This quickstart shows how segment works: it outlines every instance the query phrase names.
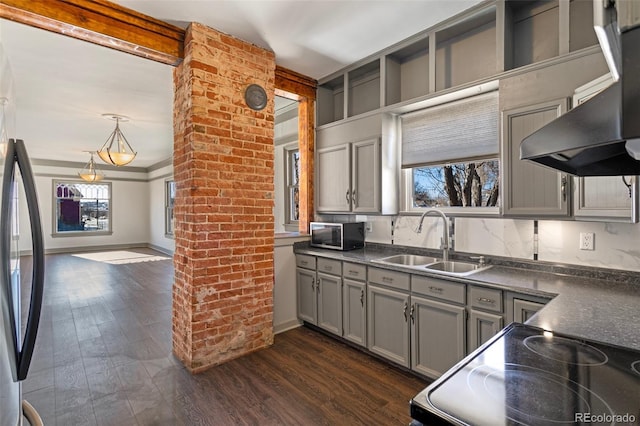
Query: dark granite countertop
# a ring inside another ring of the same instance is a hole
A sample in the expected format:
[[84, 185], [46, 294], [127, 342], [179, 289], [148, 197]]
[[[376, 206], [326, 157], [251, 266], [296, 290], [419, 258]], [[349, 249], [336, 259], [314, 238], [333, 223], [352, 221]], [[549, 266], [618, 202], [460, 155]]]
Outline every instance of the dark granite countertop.
[[[372, 260], [404, 252], [440, 256], [440, 251], [376, 244], [369, 244], [366, 248], [344, 252], [310, 247], [307, 241], [294, 244], [294, 252], [363, 264], [393, 270], [472, 284], [476, 284], [539, 296], [554, 298], [530, 320], [528, 324], [557, 332], [640, 350], [640, 274], [632, 272], [549, 264], [541, 262], [513, 261], [500, 258], [488, 258], [493, 267], [466, 277], [453, 277], [401, 266], [372, 263]], [[454, 253], [451, 258], [469, 260], [469, 255]]]

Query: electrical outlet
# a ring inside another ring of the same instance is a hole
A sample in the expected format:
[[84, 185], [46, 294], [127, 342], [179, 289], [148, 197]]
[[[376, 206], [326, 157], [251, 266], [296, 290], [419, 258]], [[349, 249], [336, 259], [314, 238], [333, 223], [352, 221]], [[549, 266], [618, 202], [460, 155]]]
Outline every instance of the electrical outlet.
[[593, 233], [588, 232], [586, 233], [580, 233], [580, 237], [579, 246], [580, 250], [594, 250], [594, 244], [595, 234]]
[[365, 223], [365, 228], [367, 233], [371, 233], [373, 230], [373, 223], [370, 221], [366, 222]]

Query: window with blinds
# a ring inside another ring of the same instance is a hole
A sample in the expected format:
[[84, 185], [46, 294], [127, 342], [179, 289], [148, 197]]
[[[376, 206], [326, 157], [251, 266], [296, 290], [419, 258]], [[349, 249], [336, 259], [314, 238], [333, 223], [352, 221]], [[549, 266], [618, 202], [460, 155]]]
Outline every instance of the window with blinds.
[[467, 98], [403, 115], [401, 119], [402, 137], [402, 168], [409, 168], [418, 166], [443, 164], [493, 156], [497, 156], [499, 149], [499, 126], [498, 91], [488, 93]]
[[497, 213], [500, 204], [499, 189], [500, 172], [499, 155], [499, 129], [498, 92], [494, 91], [404, 115], [401, 119], [402, 133], [402, 165], [405, 170], [405, 210], [418, 210], [428, 208], [483, 208], [485, 213]]

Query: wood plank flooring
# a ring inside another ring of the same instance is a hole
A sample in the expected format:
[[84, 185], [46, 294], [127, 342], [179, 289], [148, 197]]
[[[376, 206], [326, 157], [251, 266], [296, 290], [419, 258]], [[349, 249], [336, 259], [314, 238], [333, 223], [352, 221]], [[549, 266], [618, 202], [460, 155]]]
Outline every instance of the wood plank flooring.
[[[408, 400], [427, 385], [425, 381], [316, 331], [303, 327], [277, 335], [273, 346], [227, 363], [197, 375], [191, 375], [171, 353], [171, 290], [173, 271], [171, 260], [115, 265], [83, 259], [67, 254], [46, 256], [46, 293], [36, 350], [29, 376], [23, 384], [24, 397], [38, 410], [46, 426], [105, 425], [406, 425], [410, 422]], [[28, 276], [29, 257], [23, 259], [23, 276]], [[153, 254], [159, 253], [144, 249], [135, 251]]]

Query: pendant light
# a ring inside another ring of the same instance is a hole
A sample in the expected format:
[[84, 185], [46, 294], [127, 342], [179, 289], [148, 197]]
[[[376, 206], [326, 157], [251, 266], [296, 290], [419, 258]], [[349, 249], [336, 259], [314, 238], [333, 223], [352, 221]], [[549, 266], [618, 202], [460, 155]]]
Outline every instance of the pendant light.
[[95, 162], [93, 156], [93, 152], [89, 151], [85, 151], [90, 153], [91, 156], [89, 161], [82, 170], [78, 173], [79, 177], [88, 182], [96, 182], [102, 180], [104, 177], [104, 173], [100, 170], [96, 168]]
[[136, 154], [119, 128], [119, 121], [129, 121], [129, 118], [121, 115], [111, 114], [103, 114], [103, 118], [114, 120], [116, 121], [116, 126], [114, 130], [97, 153], [104, 162], [111, 165], [122, 166], [129, 164], [135, 158]]

